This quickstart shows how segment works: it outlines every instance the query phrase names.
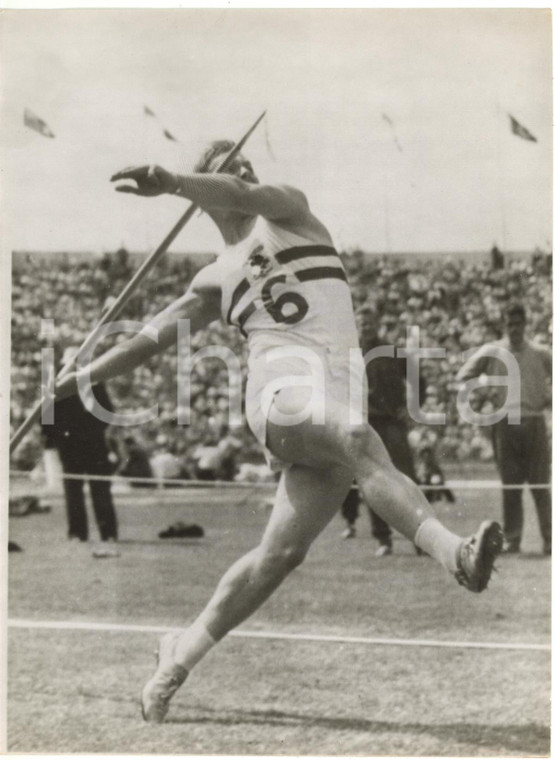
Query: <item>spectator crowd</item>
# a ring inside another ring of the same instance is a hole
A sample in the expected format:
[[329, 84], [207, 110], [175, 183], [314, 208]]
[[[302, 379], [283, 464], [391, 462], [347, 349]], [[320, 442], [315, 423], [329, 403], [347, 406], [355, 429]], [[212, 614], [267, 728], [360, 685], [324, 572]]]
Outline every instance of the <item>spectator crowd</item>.
[[[429, 428], [415, 425], [410, 439], [415, 447], [433, 444], [440, 461], [492, 461], [492, 445], [483, 429], [462, 422], [455, 407], [455, 375], [462, 363], [462, 352], [500, 337], [503, 307], [510, 301], [520, 300], [527, 310], [529, 337], [551, 347], [552, 337], [552, 257], [539, 251], [522, 257], [465, 256], [376, 255], [355, 251], [342, 255], [356, 308], [369, 303], [380, 317], [380, 339], [399, 349], [406, 344], [407, 327], [418, 326], [421, 347], [445, 348], [445, 359], [423, 359], [422, 370], [427, 384], [423, 410], [446, 414], [446, 424]], [[102, 256], [17, 253], [13, 254], [12, 294], [11, 429], [15, 431], [41, 394], [41, 351], [51, 346], [59, 359], [68, 345], [80, 345], [100, 316], [109, 299], [119, 294], [143, 259], [124, 250]], [[166, 351], [133, 373], [110, 381], [110, 392], [117, 412], [137, 411], [159, 403], [157, 418], [140, 426], [112, 431], [123, 460], [132, 438], [155, 462], [165, 455], [165, 466], [181, 478], [209, 477], [206, 471], [215, 472], [215, 478], [233, 479], [242, 464], [258, 464], [264, 461], [259, 446], [245, 424], [228, 430], [229, 393], [227, 371], [220, 359], [208, 358], [196, 363], [191, 378], [190, 425], [177, 425], [177, 352]], [[198, 267], [212, 259], [208, 254], [199, 265], [198, 257], [166, 256], [131, 299], [119, 318], [144, 321], [183, 293]], [[247, 346], [239, 333], [215, 322], [209, 329], [191, 337], [191, 350], [217, 345], [230, 347], [245, 368]], [[44, 444], [38, 424], [14, 453], [11, 467], [30, 470], [37, 464]], [[216, 447], [225, 438], [230, 455], [214, 470], [207, 462], [217, 462]], [[129, 335], [106, 337], [101, 348]], [[482, 409], [487, 411], [487, 394], [483, 395]]]

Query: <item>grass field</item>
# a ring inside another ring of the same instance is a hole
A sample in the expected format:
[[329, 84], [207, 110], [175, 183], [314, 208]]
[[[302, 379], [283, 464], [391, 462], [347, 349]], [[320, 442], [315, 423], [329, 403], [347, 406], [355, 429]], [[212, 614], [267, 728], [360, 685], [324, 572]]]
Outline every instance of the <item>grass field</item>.
[[[195, 617], [228, 564], [257, 542], [267, 516], [262, 497], [239, 492], [182, 491], [117, 496], [122, 556], [109, 560], [92, 559], [89, 546], [66, 542], [62, 500], [51, 500], [52, 513], [10, 518], [10, 537], [24, 549], [9, 556], [8, 711], [8, 751], [15, 753], [63, 753], [408, 756], [544, 756], [550, 754], [550, 652], [539, 649], [471, 648], [470, 643], [549, 645], [551, 562], [542, 556], [533, 509], [528, 505], [524, 554], [501, 559], [489, 590], [476, 596], [461, 588], [429, 558], [416, 558], [411, 545], [399, 536], [393, 557], [376, 560], [366, 514], [360, 518], [358, 539], [341, 541], [342, 522], [338, 516], [317, 541], [309, 556], [259, 612], [211, 652], [175, 697], [166, 723], [158, 727], [141, 722], [139, 692], [154, 668], [155, 628], [175, 627]], [[498, 491], [464, 491], [455, 505], [439, 505], [438, 512], [447, 525], [461, 533], [471, 532], [481, 519], [500, 514]], [[207, 533], [203, 539], [159, 541], [156, 534], [177, 519], [200, 523]], [[351, 637], [403, 640], [404, 644], [348, 641]], [[286, 639], [281, 635], [336, 636], [338, 640]], [[459, 645], [440, 648], [434, 641]], [[428, 646], [409, 645], [428, 639]], [[82, 628], [62, 627], [70, 621]]]

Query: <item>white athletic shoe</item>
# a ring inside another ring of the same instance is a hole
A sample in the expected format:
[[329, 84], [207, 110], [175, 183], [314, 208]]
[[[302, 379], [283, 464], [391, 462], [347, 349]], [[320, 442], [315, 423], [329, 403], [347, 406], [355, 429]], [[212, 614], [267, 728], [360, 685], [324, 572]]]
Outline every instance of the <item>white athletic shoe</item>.
[[381, 558], [392, 555], [393, 551], [391, 544], [382, 543], [378, 548], [375, 553], [375, 557]]
[[494, 561], [502, 551], [503, 545], [503, 533], [500, 525], [493, 521], [484, 521], [474, 535], [464, 539], [460, 546], [458, 560], [458, 569], [455, 575], [457, 581], [472, 592], [479, 593], [487, 588], [494, 566]]
[[157, 669], [154, 675], [147, 683], [142, 691], [141, 702], [142, 716], [145, 721], [153, 723], [162, 723], [169, 709], [169, 702], [177, 690], [183, 684], [189, 672], [182, 666], [174, 662], [174, 653], [175, 645], [179, 636], [179, 632], [172, 632], [161, 637], [157, 654]]
[[95, 546], [92, 552], [92, 556], [95, 558], [112, 558], [119, 557], [120, 555], [116, 542], [112, 540], [105, 541], [101, 541], [97, 546]]

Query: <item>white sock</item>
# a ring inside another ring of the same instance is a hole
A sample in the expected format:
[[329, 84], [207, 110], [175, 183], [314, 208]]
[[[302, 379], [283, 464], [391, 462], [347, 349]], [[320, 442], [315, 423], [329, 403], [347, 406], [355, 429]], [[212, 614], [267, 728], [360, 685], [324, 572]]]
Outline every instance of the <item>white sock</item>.
[[417, 546], [436, 560], [446, 569], [451, 573], [455, 573], [458, 570], [457, 561], [459, 549], [462, 539], [447, 529], [436, 518], [427, 518], [421, 524], [417, 530], [414, 540], [415, 545]]
[[216, 643], [201, 621], [197, 620], [178, 637], [174, 651], [174, 657], [176, 662], [190, 672], [193, 667], [202, 659]]

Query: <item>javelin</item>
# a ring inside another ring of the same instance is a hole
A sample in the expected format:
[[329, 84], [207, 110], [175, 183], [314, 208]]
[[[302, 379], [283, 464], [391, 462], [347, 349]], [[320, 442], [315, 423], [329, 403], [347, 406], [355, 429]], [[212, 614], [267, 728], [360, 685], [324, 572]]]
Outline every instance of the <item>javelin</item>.
[[[114, 318], [120, 313], [132, 294], [168, 248], [199, 207], [197, 203], [191, 203], [188, 208], [161, 243], [149, 256], [138, 270], [118, 297], [102, 316], [96, 325], [81, 346], [77, 354], [66, 364], [62, 368], [57, 377], [58, 380], [65, 376], [74, 366], [78, 358], [96, 339], [103, 325]], [[16, 449], [21, 441], [38, 418], [43, 404], [51, 398], [45, 395], [40, 399], [10, 440], [10, 454]], [[224, 158], [215, 170], [216, 173], [223, 172], [239, 152], [265, 115], [265, 110], [239, 141]]]

